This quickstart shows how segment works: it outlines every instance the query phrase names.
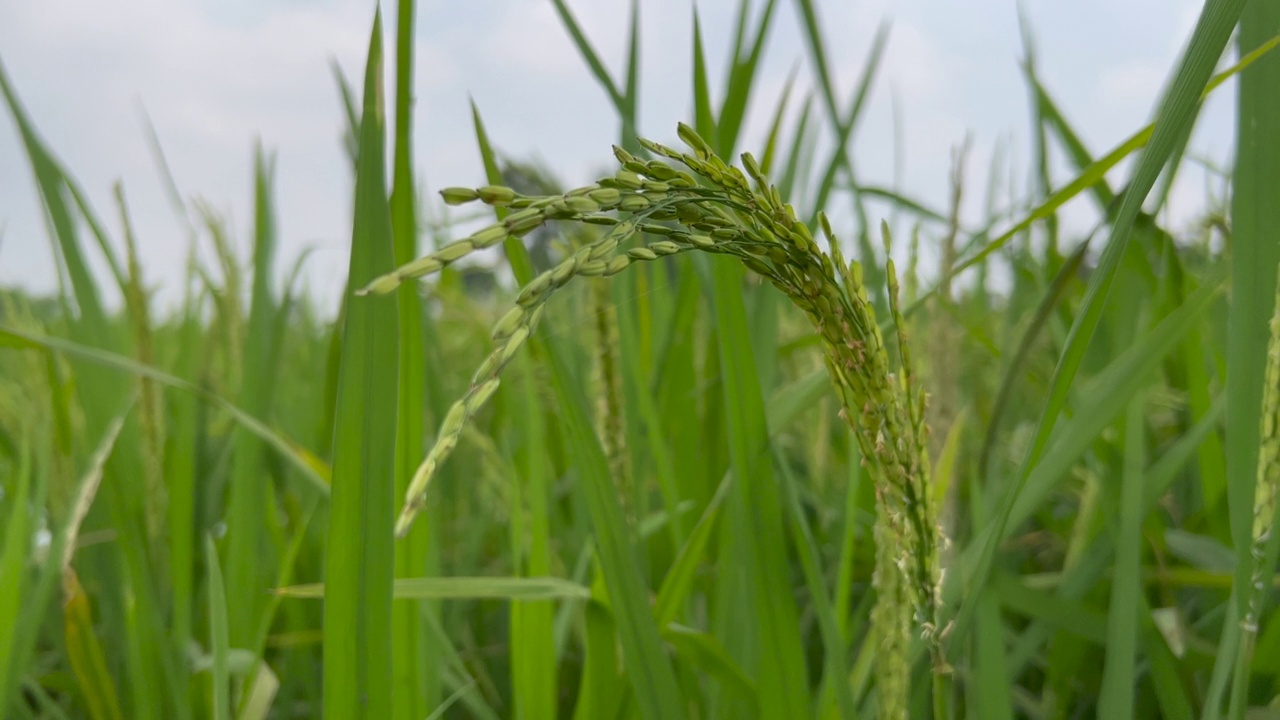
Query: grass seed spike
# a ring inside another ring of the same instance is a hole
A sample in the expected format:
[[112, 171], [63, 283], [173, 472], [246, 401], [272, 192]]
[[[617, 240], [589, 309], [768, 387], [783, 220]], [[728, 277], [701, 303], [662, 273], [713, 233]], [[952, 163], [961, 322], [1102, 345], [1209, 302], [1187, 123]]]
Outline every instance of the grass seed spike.
[[[685, 171], [660, 160], [647, 161], [614, 147], [620, 170], [595, 184], [557, 196], [524, 196], [506, 187], [449, 188], [440, 192], [447, 203], [457, 205], [476, 201], [513, 210], [505, 219], [372, 281], [361, 294], [389, 293], [405, 281], [433, 273], [467, 255], [555, 220], [606, 226], [604, 235], [529, 282], [492, 330], [493, 349], [474, 374], [467, 392], [448, 410], [434, 445], [414, 476], [395, 529], [402, 536], [422, 506], [432, 476], [456, 445], [463, 427], [496, 391], [503, 368], [535, 330], [550, 296], [578, 276], [613, 276], [633, 264], [693, 250], [732, 255], [786, 294], [809, 318], [821, 337], [827, 369], [842, 405], [840, 416], [852, 427], [875, 483], [880, 520], [876, 582], [882, 596], [878, 626], [909, 628], [911, 608], [926, 637], [935, 641], [940, 579], [939, 555], [940, 535], [932, 505], [924, 417], [924, 395], [916, 385], [898, 300], [898, 283], [893, 261], [888, 259], [887, 275], [900, 369], [892, 372], [888, 352], [865, 288], [859, 262], [846, 262], [826, 216], [818, 216], [829, 250], [825, 253], [748, 153], [741, 156], [746, 173], [723, 162], [691, 128], [682, 124], [678, 134], [693, 152], [684, 153], [644, 139], [640, 144], [653, 155], [677, 162]], [[905, 653], [908, 640], [899, 629], [881, 638], [885, 650]], [[937, 642], [931, 642], [937, 663], [942, 664]], [[890, 240], [887, 227], [882, 227], [886, 244]], [[662, 239], [644, 242], [646, 235]]]

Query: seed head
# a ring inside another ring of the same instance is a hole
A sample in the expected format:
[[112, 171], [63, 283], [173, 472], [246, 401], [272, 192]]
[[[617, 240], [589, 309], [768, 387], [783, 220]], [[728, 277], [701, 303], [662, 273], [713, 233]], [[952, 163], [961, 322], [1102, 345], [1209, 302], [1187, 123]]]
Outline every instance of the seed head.
[[450, 187], [439, 191], [445, 203], [452, 206], [456, 206], [475, 201], [480, 197], [476, 191], [470, 188], [458, 187]]

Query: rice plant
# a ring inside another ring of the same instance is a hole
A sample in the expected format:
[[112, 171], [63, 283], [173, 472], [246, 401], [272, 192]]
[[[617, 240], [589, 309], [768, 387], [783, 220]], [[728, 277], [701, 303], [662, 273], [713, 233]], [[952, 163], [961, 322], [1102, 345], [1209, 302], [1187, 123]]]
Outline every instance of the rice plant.
[[[1086, 146], [1038, 72], [1030, 27], [1023, 67], [1032, 107], [1032, 184], [1024, 190], [993, 157], [982, 218], [962, 216], [960, 197], [980, 195], [958, 168], [978, 158], [958, 149], [948, 208], [866, 181], [851, 150], [891, 31], [879, 31], [844, 105], [814, 2], [794, 0], [812, 92], [763, 97], [760, 62], [784, 2], [741, 3], [734, 18], [692, 19], [690, 118], [675, 131], [685, 150], [640, 138], [640, 3], [632, 3], [622, 69], [610, 67], [565, 0], [552, 0], [559, 20], [617, 116], [616, 170], [591, 185], [565, 191], [551, 172], [503, 155], [473, 104], [477, 177], [429, 196], [413, 172], [414, 2], [400, 0], [385, 65], [381, 16], [375, 17], [360, 88], [339, 77], [354, 182], [348, 278], [337, 317], [325, 316], [297, 280], [305, 257], [280, 275], [273, 155], [254, 147], [248, 255], [238, 256], [234, 227], [209, 203], [174, 186], [154, 128], [155, 157], [193, 252], [176, 311], [156, 307], [124, 189], [104, 220], [19, 102], [21, 80], [0, 72], [0, 85], [36, 182], [63, 284], [54, 298], [0, 290], [0, 716], [18, 718], [522, 718], [1267, 718], [1280, 703], [1280, 623], [1275, 622], [1280, 243], [1274, 237], [1280, 118], [1275, 3], [1207, 2], [1146, 128], [1117, 128], [1117, 145], [1102, 153]], [[1173, 229], [1163, 213], [1202, 99], [1237, 79], [1237, 152], [1230, 171], [1213, 170], [1201, 224]], [[1075, 199], [1094, 206], [1099, 228], [1071, 234], [1057, 214]], [[722, 87], [703, 38], [732, 28]], [[764, 133], [747, 135], [744, 121], [757, 103], [769, 104]], [[1126, 185], [1109, 182], [1124, 159], [1134, 159]], [[1237, 60], [1215, 74], [1233, 36]], [[937, 248], [940, 276], [921, 270]], [[475, 231], [455, 222], [493, 215]]]
[[[933, 507], [925, 442], [924, 395], [913, 380], [895, 267], [891, 258], [886, 269], [901, 370], [891, 373], [888, 353], [856, 261], [846, 262], [825, 215], [818, 218], [831, 253], [823, 252], [749, 154], [741, 156], [750, 178], [722, 161], [690, 127], [681, 125], [680, 134], [694, 154], [686, 154], [646, 140], [640, 144], [651, 153], [680, 163], [688, 173], [659, 161], [642, 162], [622, 148], [613, 149], [622, 168], [616, 175], [557, 197], [527, 197], [505, 187], [447, 188], [441, 194], [450, 205], [478, 201], [517, 210], [503, 220], [371, 282], [360, 294], [377, 295], [393, 292], [404, 280], [430, 274], [511, 236], [519, 237], [553, 219], [610, 227], [602, 237], [529, 282], [493, 329], [494, 348], [475, 373], [466, 394], [449, 408], [435, 443], [415, 475], [396, 528], [402, 536], [425, 501], [427, 486], [440, 463], [453, 451], [467, 422], [497, 391], [501, 373], [536, 328], [551, 295], [577, 277], [614, 276], [631, 265], [694, 250], [731, 255], [783, 292], [809, 319], [822, 341], [826, 365], [841, 405], [840, 414], [854, 431], [863, 458], [868, 458], [878, 503], [875, 629], [884, 650], [882, 682], [895, 692], [881, 696], [886, 716], [905, 713], [909, 664], [907, 659], [911, 612], [930, 638], [940, 670], [945, 663], [935, 638], [939, 575], [938, 558], [939, 535]], [[623, 250], [621, 244], [645, 235], [662, 238]]]

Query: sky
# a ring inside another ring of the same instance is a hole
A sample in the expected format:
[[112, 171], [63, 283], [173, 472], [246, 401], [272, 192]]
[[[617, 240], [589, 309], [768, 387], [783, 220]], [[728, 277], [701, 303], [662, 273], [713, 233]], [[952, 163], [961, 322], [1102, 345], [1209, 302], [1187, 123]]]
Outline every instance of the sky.
[[[303, 273], [308, 289], [322, 303], [334, 304], [344, 277], [350, 230], [350, 171], [341, 143], [344, 120], [331, 66], [360, 79], [375, 5], [371, 0], [78, 0], [0, 0], [0, 62], [44, 140], [77, 180], [118, 242], [121, 225], [112, 185], [123, 183], [148, 285], [163, 302], [181, 297], [189, 240], [166, 195], [148, 139], [146, 117], [153, 124], [184, 199], [201, 201], [232, 219], [236, 245], [246, 257], [251, 228], [253, 147], [259, 142], [274, 155], [279, 238], [276, 271], [283, 275], [305, 249], [312, 249]], [[817, 0], [818, 11], [842, 101], [853, 92], [878, 25], [890, 22], [889, 44], [852, 152], [863, 182], [899, 187], [936, 207], [945, 207], [954, 147], [971, 137], [968, 187], [982, 188], [998, 145], [1024, 188], [1031, 154], [1028, 99], [1019, 64], [1023, 58], [1016, 2], [986, 0]], [[428, 193], [450, 185], [484, 184], [471, 126], [470, 102], [474, 100], [500, 153], [515, 159], [539, 161], [567, 185], [587, 184], [608, 169], [620, 130], [608, 100], [582, 61], [549, 0], [420, 1], [416, 29], [415, 170]], [[1100, 155], [1146, 123], [1201, 9], [1194, 0], [1024, 0], [1041, 78], [1093, 153]], [[641, 0], [640, 133], [659, 141], [675, 143], [675, 125], [691, 115], [691, 0]], [[57, 288], [57, 271], [38, 195], [11, 116], [0, 112], [0, 284], [48, 292]], [[745, 147], [758, 147], [793, 67], [801, 64], [799, 90], [808, 90], [809, 61], [795, 1], [780, 1], [745, 131]], [[587, 34], [615, 76], [621, 76], [625, 53], [628, 0], [568, 0]], [[1207, 103], [1191, 144], [1196, 153], [1225, 164], [1233, 151], [1233, 89], [1228, 84]], [[738, 0], [700, 0], [697, 4], [715, 87], [725, 72]], [[1205, 206], [1205, 179], [1194, 170], [1183, 175], [1170, 200], [1170, 223], [1189, 223]], [[964, 217], [978, 221], [983, 198], [970, 191]], [[1089, 225], [1089, 210], [1083, 205], [1067, 213], [1078, 227]], [[210, 244], [202, 238], [197, 252], [211, 260]]]

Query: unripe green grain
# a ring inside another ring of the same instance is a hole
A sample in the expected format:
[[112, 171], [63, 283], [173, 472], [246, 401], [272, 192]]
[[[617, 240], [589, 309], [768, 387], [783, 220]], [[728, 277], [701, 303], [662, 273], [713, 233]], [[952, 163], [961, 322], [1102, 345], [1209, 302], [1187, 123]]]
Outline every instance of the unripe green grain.
[[555, 287], [561, 287], [575, 273], [577, 265], [576, 259], [571, 259], [553, 268], [550, 272], [550, 278]]
[[396, 273], [403, 278], [419, 277], [437, 272], [443, 268], [444, 262], [436, 256], [432, 255], [411, 262], [401, 267]]
[[495, 340], [502, 340], [511, 335], [519, 325], [523, 323], [526, 318], [527, 312], [525, 308], [517, 304], [515, 305], [504, 314], [495, 325], [492, 334]]
[[537, 276], [524, 287], [516, 299], [516, 303], [522, 306], [527, 307], [538, 301], [543, 293], [550, 288], [553, 282], [552, 271], [547, 271]]
[[714, 155], [714, 152], [708, 143], [704, 140], [689, 126], [681, 122], [678, 127], [678, 134], [681, 140], [692, 148], [699, 157], [710, 157]]
[[767, 187], [767, 181], [764, 177], [763, 173], [755, 159], [750, 153], [743, 153], [740, 157], [749, 175], [760, 184], [761, 187]]
[[624, 188], [632, 190], [640, 190], [643, 186], [643, 180], [636, 173], [625, 170], [621, 170], [614, 176], [614, 181]]
[[670, 226], [654, 223], [639, 223], [638, 230], [644, 233], [666, 237], [669, 237], [679, 230]]
[[676, 208], [677, 218], [682, 224], [689, 225], [703, 221], [707, 214], [705, 210], [696, 203], [689, 202], [681, 204]]
[[577, 274], [589, 276], [598, 276], [604, 274], [608, 264], [602, 260], [590, 260], [583, 263], [578, 269]]
[[599, 259], [611, 255], [618, 246], [618, 240], [616, 236], [611, 236], [590, 247], [589, 257], [592, 259]]
[[594, 213], [600, 211], [600, 205], [589, 197], [566, 197], [565, 203], [569, 210], [575, 213], [583, 214]]
[[451, 187], [440, 190], [440, 194], [446, 204], [453, 206], [462, 205], [476, 200], [480, 198], [479, 194], [474, 189], [462, 187]]
[[460, 400], [454, 402], [450, 407], [440, 427], [439, 433], [442, 438], [450, 435], [459, 432], [462, 428], [466, 413], [466, 406], [464, 401]]
[[490, 247], [499, 243], [506, 239], [510, 235], [509, 231], [505, 225], [494, 225], [481, 230], [470, 238], [470, 242], [474, 245], [474, 249], [482, 249]]
[[[490, 353], [481, 363], [473, 374], [471, 382], [475, 386], [483, 383], [489, 378], [495, 376], [499, 370], [499, 365], [500, 355], [496, 353]], [[506, 337], [499, 339], [502, 341], [506, 341]]]
[[530, 329], [526, 326], [520, 326], [516, 330], [506, 342], [502, 348], [499, 362], [499, 366], [502, 367], [508, 363], [528, 338]]
[[392, 273], [377, 278], [364, 288], [357, 291], [356, 295], [383, 295], [391, 292], [398, 288], [402, 283], [400, 276], [396, 273]]
[[561, 197], [553, 200], [543, 209], [547, 217], [555, 219], [567, 219], [573, 217], [576, 213], [570, 207], [566, 198]]
[[619, 209], [626, 212], [638, 212], [647, 209], [650, 205], [649, 199], [641, 195], [630, 195], [622, 198], [618, 205]]
[[617, 145], [613, 145], [612, 150], [615, 157], [620, 165], [624, 165], [629, 162], [635, 161], [636, 159], [630, 152]]
[[748, 257], [744, 257], [740, 259], [748, 269], [760, 276], [767, 277], [773, 275], [772, 269], [755, 259]]
[[631, 262], [631, 258], [626, 255], [622, 255], [614, 257], [608, 261], [604, 275], [611, 276], [617, 274], [628, 267]]
[[499, 378], [495, 377], [488, 380], [477, 388], [471, 396], [466, 400], [466, 409], [468, 414], [472, 414], [479, 410], [492, 396], [498, 388], [500, 382]]
[[621, 199], [621, 192], [615, 188], [595, 188], [587, 195], [602, 207], [611, 207], [617, 204]]
[[500, 186], [484, 186], [476, 190], [479, 199], [489, 205], [500, 206], [508, 204], [517, 197], [515, 191], [509, 188]]

